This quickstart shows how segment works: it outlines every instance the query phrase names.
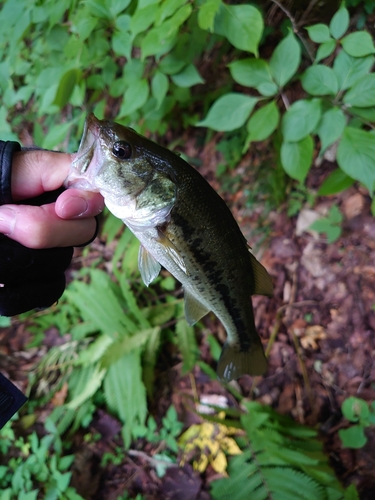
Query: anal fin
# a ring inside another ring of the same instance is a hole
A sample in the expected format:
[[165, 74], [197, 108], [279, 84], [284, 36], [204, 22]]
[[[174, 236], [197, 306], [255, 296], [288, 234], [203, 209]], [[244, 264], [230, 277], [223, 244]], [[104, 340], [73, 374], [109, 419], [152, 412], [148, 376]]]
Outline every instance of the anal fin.
[[209, 312], [210, 310], [197, 299], [189, 292], [185, 290], [184, 294], [185, 304], [185, 316], [187, 321], [189, 325], [193, 325]]

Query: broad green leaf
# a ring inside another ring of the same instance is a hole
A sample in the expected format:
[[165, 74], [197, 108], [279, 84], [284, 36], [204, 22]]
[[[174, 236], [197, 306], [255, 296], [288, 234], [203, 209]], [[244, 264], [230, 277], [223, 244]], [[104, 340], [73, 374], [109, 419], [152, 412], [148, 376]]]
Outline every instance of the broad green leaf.
[[343, 217], [339, 209], [336, 205], [333, 205], [330, 210], [327, 217], [322, 218], [317, 220], [310, 225], [310, 228], [320, 233], [325, 233], [327, 237], [327, 242], [331, 243], [337, 240], [340, 236], [342, 231], [341, 224]]
[[340, 192], [348, 188], [356, 181], [343, 172], [340, 168], [337, 168], [326, 178], [319, 189], [317, 194], [320, 196], [325, 196], [335, 194]]
[[136, 425], [143, 425], [145, 421], [147, 413], [146, 391], [142, 379], [142, 372], [140, 358], [140, 353], [135, 351], [124, 355], [117, 361], [111, 365], [107, 372], [104, 382], [104, 394], [109, 408], [117, 413], [124, 424], [123, 435], [125, 447], [128, 448], [131, 440], [132, 430]]
[[362, 118], [366, 121], [371, 122], [375, 122], [375, 107], [363, 108], [351, 107], [350, 109], [350, 113], [355, 116], [361, 117]]
[[345, 418], [352, 422], [357, 422], [361, 420], [365, 421], [369, 418], [370, 412], [369, 405], [363, 399], [351, 396], [344, 400], [341, 407], [342, 412]]
[[260, 141], [264, 140], [270, 136], [278, 126], [279, 119], [280, 115], [279, 110], [274, 100], [271, 102], [260, 108], [252, 115], [247, 125], [248, 135], [246, 141], [246, 149], [252, 141]]
[[349, 55], [343, 50], [341, 50], [335, 59], [333, 65], [333, 69], [337, 77], [340, 90], [345, 90], [349, 88], [357, 81], [369, 72], [374, 62], [374, 56], [369, 56], [362, 58], [356, 58]]
[[289, 176], [301, 182], [304, 181], [311, 166], [313, 155], [314, 142], [311, 136], [308, 136], [297, 142], [283, 142], [281, 148], [281, 162], [284, 169]]
[[343, 100], [345, 104], [352, 106], [361, 107], [368, 107], [375, 106], [375, 74], [371, 73], [363, 76], [360, 80], [357, 80], [355, 84], [350, 88], [344, 96]]
[[179, 10], [179, 8], [186, 4], [186, 0], [165, 0], [161, 2], [160, 2], [159, 6], [158, 13], [155, 23], [156, 27], [162, 24], [164, 20], [165, 20], [174, 14]]
[[262, 15], [258, 9], [251, 5], [230, 5], [222, 3], [219, 11], [215, 18], [214, 28], [214, 32], [220, 35], [225, 36], [232, 45], [238, 49], [246, 51], [258, 56], [258, 46], [263, 32], [264, 26]]
[[152, 79], [151, 84], [151, 91], [157, 102], [157, 108], [159, 108], [165, 97], [168, 91], [169, 85], [169, 81], [167, 76], [160, 71], [156, 70]]
[[331, 20], [329, 25], [330, 31], [332, 35], [335, 39], [339, 39], [344, 35], [347, 30], [349, 26], [349, 12], [343, 5], [334, 15]]
[[136, 35], [145, 31], [153, 24], [157, 16], [158, 10], [158, 5], [154, 3], [143, 8], [137, 8], [137, 9], [131, 18], [130, 25], [130, 29], [133, 39], [134, 39]]
[[307, 136], [316, 128], [321, 116], [321, 99], [313, 99], [311, 100], [301, 100], [294, 102], [283, 116], [282, 121], [282, 132], [284, 140], [288, 142], [297, 142]]
[[180, 58], [177, 57], [174, 53], [170, 53], [163, 57], [159, 65], [159, 68], [161, 72], [167, 75], [170, 75], [175, 74], [181, 71], [185, 65], [185, 61]]
[[318, 127], [317, 132], [321, 142], [321, 148], [320, 155], [322, 155], [327, 148], [339, 139], [344, 129], [346, 124], [346, 120], [345, 116], [343, 112], [340, 108], [332, 108], [324, 112]]
[[324, 24], [320, 23], [316, 24], [306, 28], [308, 32], [309, 37], [313, 42], [318, 43], [322, 43], [327, 42], [332, 39], [331, 38], [330, 32], [328, 26]]
[[288, 35], [279, 43], [273, 52], [269, 63], [270, 71], [274, 81], [282, 88], [295, 74], [299, 66], [301, 58], [301, 51], [300, 46], [295, 36], [291, 30]]
[[374, 135], [369, 132], [350, 127], [344, 129], [343, 135], [338, 147], [337, 154], [337, 160], [340, 167], [347, 175], [363, 183], [372, 195], [375, 188], [375, 142]]
[[375, 50], [372, 38], [368, 32], [364, 31], [358, 31], [348, 35], [341, 40], [341, 43], [345, 51], [350, 55], [354, 57], [363, 57], [367, 55], [374, 54]]
[[322, 65], [318, 64], [309, 67], [304, 73], [301, 78], [301, 82], [303, 87], [309, 94], [317, 96], [322, 95], [335, 95], [338, 91], [338, 85], [337, 78], [333, 70], [329, 67]]
[[123, 102], [120, 109], [118, 116], [121, 117], [128, 116], [138, 109], [144, 105], [148, 98], [149, 94], [149, 87], [147, 79], [142, 79], [142, 80], [134, 82], [129, 86], [125, 93]]
[[78, 83], [81, 76], [81, 71], [75, 68], [69, 70], [64, 74], [60, 80], [59, 85], [57, 89], [55, 98], [53, 104], [57, 105], [61, 109], [67, 104], [70, 98], [74, 88], [77, 83]]
[[331, 40], [321, 44], [318, 49], [316, 55], [316, 62], [318, 62], [324, 59], [332, 54], [335, 49], [336, 45], [336, 41], [335, 40]]
[[206, 30], [213, 32], [214, 28], [214, 23], [215, 17], [219, 10], [221, 4], [221, 0], [206, 0], [206, 2], [200, 5], [198, 13], [198, 24], [201, 29]]
[[344, 447], [356, 449], [362, 448], [367, 442], [367, 438], [364, 432], [363, 426], [359, 425], [354, 425], [346, 429], [340, 429], [338, 432], [340, 438], [342, 442], [342, 446]]
[[183, 358], [182, 372], [185, 373], [193, 368], [198, 356], [199, 350], [196, 341], [193, 327], [189, 326], [185, 319], [180, 319], [176, 324], [175, 329], [177, 337], [177, 342]]
[[114, 51], [117, 55], [124, 56], [128, 59], [131, 59], [132, 44], [131, 35], [126, 32], [115, 31], [112, 37], [112, 47]]
[[172, 81], [178, 86], [185, 88], [193, 86], [199, 84], [204, 83], [203, 79], [196, 68], [193, 64], [189, 64], [180, 72], [171, 76]]
[[196, 126], [204, 126], [219, 131], [231, 131], [243, 126], [253, 109], [258, 100], [257, 98], [237, 93], [229, 93], [220, 97], [210, 108], [206, 117], [203, 121], [197, 123]]
[[260, 84], [269, 83], [274, 85], [268, 64], [264, 59], [247, 58], [236, 61], [228, 65], [233, 79], [238, 83], [244, 86], [257, 88]]
[[51, 150], [63, 142], [66, 138], [68, 133], [72, 126], [72, 122], [63, 123], [54, 125], [50, 128], [41, 145], [42, 148]]

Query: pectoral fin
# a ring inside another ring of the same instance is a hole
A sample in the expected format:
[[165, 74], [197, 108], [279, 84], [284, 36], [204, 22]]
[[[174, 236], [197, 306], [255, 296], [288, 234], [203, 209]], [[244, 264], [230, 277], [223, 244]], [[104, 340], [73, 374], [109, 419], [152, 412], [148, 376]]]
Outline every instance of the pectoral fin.
[[187, 270], [183, 259], [180, 253], [174, 244], [169, 239], [166, 235], [159, 230], [158, 235], [157, 241], [163, 246], [164, 250], [168, 255], [183, 272], [187, 275]]
[[158, 275], [160, 271], [161, 266], [151, 254], [141, 245], [139, 249], [138, 260], [138, 264], [142, 279], [147, 287]]
[[250, 258], [253, 271], [254, 279], [254, 294], [260, 295], [271, 296], [273, 295], [273, 286], [271, 278], [267, 271], [263, 266], [263, 265], [259, 263], [253, 254], [249, 251]]
[[190, 293], [185, 290], [184, 294], [185, 302], [185, 316], [187, 321], [189, 325], [193, 325], [209, 312], [209, 309], [205, 306], [197, 299]]

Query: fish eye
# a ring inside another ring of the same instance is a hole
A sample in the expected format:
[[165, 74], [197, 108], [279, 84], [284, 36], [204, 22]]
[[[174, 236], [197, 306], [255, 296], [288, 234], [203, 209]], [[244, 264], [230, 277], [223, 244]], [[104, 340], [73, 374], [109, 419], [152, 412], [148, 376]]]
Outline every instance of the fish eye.
[[121, 160], [125, 160], [130, 158], [131, 157], [132, 149], [130, 145], [130, 144], [125, 141], [118, 141], [113, 144], [112, 151], [113, 155], [117, 158]]

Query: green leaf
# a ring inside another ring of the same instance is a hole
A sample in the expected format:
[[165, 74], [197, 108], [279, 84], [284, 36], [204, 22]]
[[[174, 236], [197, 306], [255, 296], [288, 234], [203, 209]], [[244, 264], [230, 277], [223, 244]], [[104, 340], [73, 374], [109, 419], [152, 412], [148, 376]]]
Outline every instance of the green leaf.
[[208, 127], [214, 130], [221, 131], [231, 131], [243, 126], [253, 109], [258, 100], [259, 99], [238, 93], [229, 93], [220, 97], [210, 108], [206, 117], [203, 121], [197, 123], [196, 126], [201, 126]]
[[326, 58], [332, 54], [335, 49], [336, 45], [336, 41], [335, 40], [331, 40], [321, 44], [318, 49], [316, 55], [316, 62], [318, 62]]
[[305, 91], [312, 95], [318, 96], [323, 95], [335, 95], [338, 91], [338, 85], [337, 78], [333, 70], [329, 67], [322, 65], [318, 64], [309, 67], [301, 77], [301, 82], [303, 87]]
[[152, 78], [151, 85], [151, 91], [157, 102], [157, 109], [159, 108], [164, 99], [167, 94], [169, 86], [169, 81], [167, 76], [160, 71], [156, 70]]
[[366, 107], [375, 106], [375, 73], [364, 75], [361, 79], [356, 81], [353, 86], [349, 89], [345, 95], [343, 100], [345, 104], [352, 106], [362, 107]]
[[112, 47], [114, 51], [117, 55], [124, 56], [128, 59], [131, 59], [132, 44], [132, 40], [130, 34], [126, 32], [115, 31], [112, 37]]
[[246, 141], [246, 149], [252, 141], [260, 141], [264, 140], [270, 136], [278, 126], [280, 115], [279, 110], [277, 106], [275, 101], [271, 101], [271, 102], [260, 108], [252, 115], [247, 125], [248, 135]]
[[343, 50], [341, 50], [335, 59], [333, 65], [333, 69], [337, 77], [340, 90], [345, 90], [351, 87], [356, 82], [365, 75], [370, 72], [374, 62], [374, 56], [369, 56], [362, 58], [356, 58], [351, 56]]
[[220, 35], [225, 36], [232, 45], [238, 49], [246, 51], [258, 56], [258, 47], [264, 28], [263, 17], [258, 9], [251, 5], [235, 5], [221, 4], [220, 9], [215, 18], [214, 28], [214, 32]]
[[282, 133], [285, 141], [290, 142], [299, 141], [310, 134], [316, 127], [321, 117], [321, 103], [320, 99], [314, 99], [310, 100], [300, 100], [293, 103], [284, 115], [282, 119]]
[[180, 319], [176, 324], [175, 328], [177, 337], [177, 342], [183, 358], [182, 372], [185, 373], [189, 371], [193, 368], [198, 356], [198, 349], [194, 333], [194, 328], [188, 325], [185, 319]]
[[47, 149], [52, 150], [58, 145], [62, 143], [66, 138], [68, 133], [72, 126], [73, 122], [69, 122], [63, 123], [57, 125], [53, 125], [48, 132], [43, 141], [41, 146], [43, 149]]
[[372, 195], [375, 188], [375, 144], [374, 135], [369, 132], [350, 127], [344, 129], [343, 135], [338, 147], [337, 154], [337, 160], [340, 167], [347, 175], [363, 183]]
[[73, 90], [75, 86], [79, 81], [81, 77], [81, 70], [75, 68], [66, 71], [60, 80], [59, 85], [56, 92], [55, 98], [53, 104], [57, 105], [61, 109], [67, 104], [72, 94]]
[[328, 110], [324, 113], [318, 126], [317, 133], [321, 142], [321, 146], [320, 157], [328, 147], [338, 140], [342, 133], [346, 124], [346, 120], [345, 115], [341, 109], [336, 107]]
[[318, 196], [325, 196], [335, 194], [345, 190], [351, 186], [355, 181], [341, 170], [339, 167], [329, 174], [329, 175], [324, 181], [318, 191]]
[[342, 446], [347, 448], [358, 449], [363, 447], [367, 443], [367, 438], [364, 433], [364, 428], [360, 425], [354, 425], [346, 429], [340, 429], [338, 432], [340, 438], [342, 442]]
[[94, 395], [101, 385], [104, 377], [106, 373], [106, 369], [100, 369], [98, 365], [88, 365], [76, 371], [79, 378], [80, 389], [78, 394], [73, 395], [73, 399], [67, 404], [67, 408], [75, 410], [80, 407], [83, 403]]
[[341, 43], [345, 51], [350, 55], [354, 57], [363, 57], [374, 53], [375, 49], [371, 35], [365, 31], [358, 31], [348, 35], [341, 40]]
[[284, 169], [289, 176], [303, 183], [311, 166], [313, 155], [314, 142], [311, 136], [308, 136], [297, 142], [283, 142], [281, 148], [281, 162]]
[[347, 30], [349, 26], [349, 12], [343, 5], [334, 15], [331, 20], [329, 25], [330, 31], [333, 37], [337, 39], [341, 38]]
[[298, 41], [291, 30], [288, 35], [279, 43], [273, 52], [269, 63], [270, 71], [274, 81], [278, 84], [279, 87], [283, 87], [295, 74], [299, 66], [301, 58], [301, 50]]
[[322, 43], [327, 42], [331, 40], [330, 32], [328, 26], [324, 24], [320, 23], [319, 23], [317, 24], [316, 24], [306, 28], [306, 29], [311, 40], [316, 43]]
[[214, 23], [215, 17], [219, 10], [221, 4], [221, 0], [206, 0], [206, 2], [200, 5], [198, 13], [198, 26], [203, 30], [207, 30], [213, 33], [214, 27]]
[[274, 84], [271, 75], [268, 63], [262, 59], [249, 58], [243, 59], [228, 64], [232, 78], [238, 83], [244, 86], [257, 88], [260, 85], [266, 83]]
[[193, 64], [189, 64], [180, 72], [171, 76], [172, 81], [178, 86], [185, 88], [193, 86], [199, 84], [204, 83], [204, 80], [201, 76], [196, 68]]
[[364, 119], [365, 121], [370, 122], [375, 122], [375, 107], [363, 108], [351, 107], [350, 110], [350, 114], [354, 115], [352, 116], [357, 116]]
[[130, 25], [130, 29], [133, 40], [136, 36], [136, 35], [145, 31], [153, 24], [156, 19], [158, 11], [158, 7], [157, 3], [153, 3], [143, 8], [137, 8], [137, 9], [131, 18]]
[[363, 399], [351, 396], [344, 400], [341, 407], [342, 412], [345, 418], [352, 422], [356, 422], [364, 420], [365, 421], [369, 418], [370, 412], [369, 405]]
[[330, 210], [327, 217], [324, 217], [316, 221], [310, 225], [310, 228], [320, 233], [326, 233], [327, 237], [327, 242], [331, 243], [337, 240], [340, 236], [342, 231], [341, 226], [342, 221], [343, 217], [339, 209], [336, 205], [333, 205]]
[[122, 117], [131, 115], [135, 111], [144, 105], [148, 98], [149, 94], [149, 87], [147, 79], [141, 79], [143, 80], [133, 82], [128, 88], [125, 92], [124, 99], [119, 112], [118, 117]]

